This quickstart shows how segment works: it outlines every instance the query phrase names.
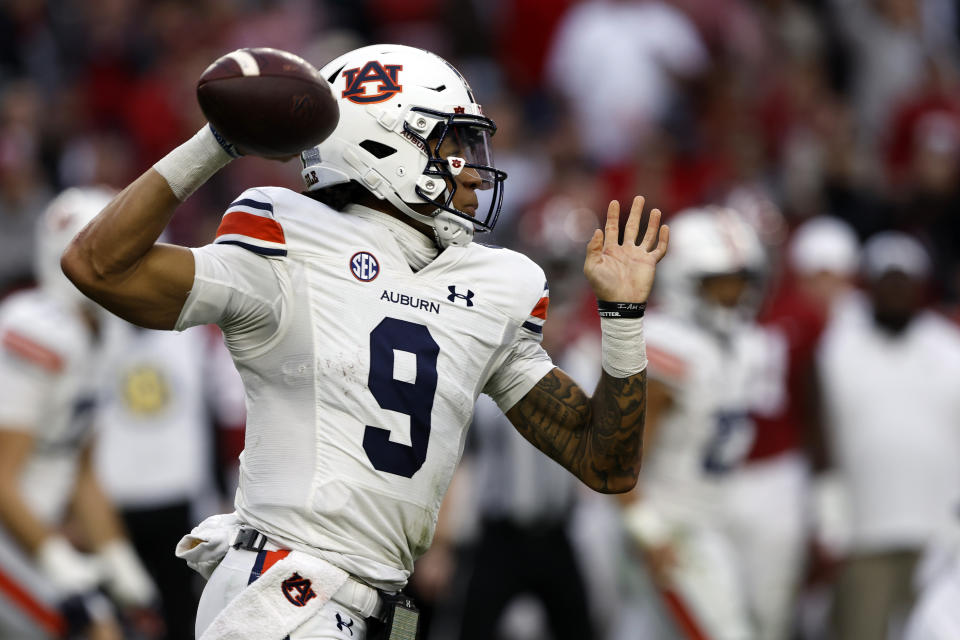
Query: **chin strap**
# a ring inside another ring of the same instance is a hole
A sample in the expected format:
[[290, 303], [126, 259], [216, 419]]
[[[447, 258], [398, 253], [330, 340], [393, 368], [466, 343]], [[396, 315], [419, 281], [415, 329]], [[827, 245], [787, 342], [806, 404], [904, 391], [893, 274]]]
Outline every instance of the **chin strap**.
[[438, 208], [439, 213], [433, 216], [422, 214], [415, 211], [407, 203], [402, 201], [393, 191], [383, 194], [387, 201], [405, 214], [412, 218], [428, 225], [433, 229], [435, 242], [441, 250], [451, 246], [465, 246], [472, 242], [474, 234], [474, 226], [469, 222], [447, 211]]
[[471, 243], [474, 237], [474, 229], [473, 225], [455, 215], [445, 211], [441, 211], [433, 220], [432, 224], [436, 241], [442, 250], [449, 246], [465, 246]]

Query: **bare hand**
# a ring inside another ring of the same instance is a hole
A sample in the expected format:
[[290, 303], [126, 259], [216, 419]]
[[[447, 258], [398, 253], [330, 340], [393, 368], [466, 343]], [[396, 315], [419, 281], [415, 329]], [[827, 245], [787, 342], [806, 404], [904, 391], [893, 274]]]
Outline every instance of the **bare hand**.
[[601, 300], [620, 302], [646, 302], [652, 288], [656, 265], [666, 252], [669, 239], [669, 227], [660, 224], [661, 212], [654, 208], [650, 213], [647, 229], [641, 241], [637, 244], [644, 201], [643, 196], [637, 196], [633, 201], [625, 227], [623, 244], [618, 243], [620, 209], [618, 201], [610, 201], [604, 230], [597, 229], [587, 245], [587, 253], [583, 270], [597, 298]]

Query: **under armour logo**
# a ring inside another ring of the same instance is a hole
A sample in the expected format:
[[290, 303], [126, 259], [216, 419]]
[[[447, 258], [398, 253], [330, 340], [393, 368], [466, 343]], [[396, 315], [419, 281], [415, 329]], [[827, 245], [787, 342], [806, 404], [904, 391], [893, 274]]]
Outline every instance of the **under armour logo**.
[[467, 307], [471, 307], [474, 306], [472, 299], [475, 295], [473, 291], [468, 289], [466, 294], [457, 293], [455, 285], [449, 285], [447, 289], [451, 292], [447, 297], [448, 301], [454, 302], [458, 299], [463, 299]]
[[349, 631], [350, 635], [353, 635], [352, 627], [354, 623], [354, 620], [348, 618], [349, 622], [345, 622], [341, 617], [340, 613], [336, 612], [337, 627], [339, 631], [345, 630]]
[[305, 605], [309, 600], [316, 597], [316, 593], [311, 587], [311, 581], [301, 577], [298, 573], [294, 573], [292, 576], [283, 581], [281, 588], [287, 600], [296, 606], [301, 607]]

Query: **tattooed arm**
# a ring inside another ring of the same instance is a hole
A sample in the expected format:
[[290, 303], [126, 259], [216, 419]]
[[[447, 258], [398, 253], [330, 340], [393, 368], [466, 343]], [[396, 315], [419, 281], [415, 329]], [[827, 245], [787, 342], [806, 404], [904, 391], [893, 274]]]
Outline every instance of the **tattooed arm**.
[[[640, 470], [646, 403], [646, 374], [641, 365], [617, 367], [622, 361], [611, 353], [607, 340], [609, 325], [604, 325], [604, 372], [591, 398], [561, 370], [555, 368], [507, 412], [507, 416], [522, 435], [593, 489], [604, 493], [623, 493], [633, 488]], [[666, 252], [670, 233], [666, 225], [660, 226], [660, 210], [652, 209], [646, 230], [641, 241], [637, 244], [644, 199], [638, 196], [633, 202], [624, 230], [624, 242], [619, 241], [619, 202], [610, 202], [604, 230], [596, 230], [588, 245], [583, 271], [599, 301], [645, 303], [651, 291], [656, 265]], [[637, 331], [637, 344], [631, 340], [617, 342], [629, 353], [635, 346], [641, 357], [642, 336]], [[625, 319], [610, 322], [630, 323], [642, 321]], [[628, 357], [625, 361], [638, 362]]]
[[619, 493], [628, 491], [634, 486], [640, 469], [646, 400], [645, 395], [646, 371], [624, 378], [615, 378], [604, 372], [592, 399], [560, 369], [553, 369], [506, 414], [520, 433], [539, 449], [566, 468], [592, 489], [605, 493]]

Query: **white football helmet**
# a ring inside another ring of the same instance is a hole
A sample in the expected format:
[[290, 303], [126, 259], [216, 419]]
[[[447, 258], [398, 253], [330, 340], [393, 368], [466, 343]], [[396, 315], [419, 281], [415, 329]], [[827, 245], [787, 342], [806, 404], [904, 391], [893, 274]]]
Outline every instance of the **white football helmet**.
[[116, 192], [103, 187], [73, 187], [64, 191], [50, 202], [38, 221], [36, 232], [36, 251], [34, 264], [38, 283], [43, 290], [71, 305], [82, 304], [96, 304], [87, 299], [65, 276], [60, 265], [61, 256], [73, 238], [111, 201]]
[[[753, 318], [761, 301], [761, 280], [766, 270], [766, 255], [757, 233], [739, 213], [732, 209], [719, 207], [706, 207], [685, 210], [669, 219], [671, 247], [657, 268], [657, 286], [659, 299], [668, 312], [687, 317], [721, 335], [729, 335], [736, 327]], [[704, 278], [727, 274], [744, 274], [751, 279], [752, 285], [734, 308], [725, 307], [705, 299], [701, 292]]]
[[[483, 113], [465, 79], [450, 63], [430, 52], [406, 46], [382, 44], [364, 47], [344, 54], [321, 68], [321, 74], [329, 81], [340, 109], [338, 126], [324, 142], [301, 153], [302, 173], [308, 191], [354, 181], [411, 217], [432, 226], [439, 246], [467, 245], [475, 232], [493, 229], [500, 211], [505, 173], [494, 168], [489, 141], [497, 126]], [[473, 169], [482, 181], [480, 190], [492, 190], [486, 212], [478, 211], [475, 216], [452, 206], [456, 183], [454, 178], [465, 169]], [[438, 152], [444, 142], [457, 153], [441, 157]], [[427, 204], [436, 208], [423, 214], [410, 206]]]

